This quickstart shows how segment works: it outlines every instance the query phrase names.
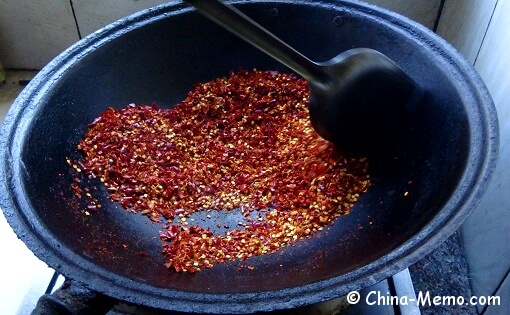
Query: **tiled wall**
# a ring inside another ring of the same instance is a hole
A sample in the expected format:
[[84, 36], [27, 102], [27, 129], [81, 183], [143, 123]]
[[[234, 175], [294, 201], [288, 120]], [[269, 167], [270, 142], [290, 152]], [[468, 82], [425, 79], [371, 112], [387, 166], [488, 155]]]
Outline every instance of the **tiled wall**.
[[67, 1], [57, 0], [34, 1], [30, 0], [0, 0], [0, 59], [6, 68], [37, 69], [44, 65], [61, 51], [79, 39], [71, 7]]
[[[118, 19], [143, 9], [167, 2], [163, 0], [63, 0], [0, 0], [0, 58], [6, 68], [17, 69], [40, 69], [53, 58], [82, 37]], [[368, 2], [396, 11], [421, 23], [430, 28], [434, 26], [441, 0], [369, 0]]]
[[444, 38], [454, 46], [470, 61], [474, 64], [484, 38], [496, 4], [499, 0], [447, 0], [444, 7], [438, 24], [437, 33]]

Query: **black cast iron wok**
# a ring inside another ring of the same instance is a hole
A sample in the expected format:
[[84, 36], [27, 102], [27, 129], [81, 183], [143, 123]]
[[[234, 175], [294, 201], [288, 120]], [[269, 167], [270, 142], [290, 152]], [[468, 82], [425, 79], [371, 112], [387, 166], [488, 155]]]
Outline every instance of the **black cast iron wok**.
[[98, 213], [88, 216], [83, 213], [89, 201], [75, 197], [70, 185], [74, 177], [65, 158], [77, 158], [76, 144], [83, 136], [89, 123], [109, 106], [123, 107], [130, 103], [156, 103], [167, 109], [182, 100], [195, 83], [227, 75], [232, 70], [253, 68], [289, 71], [204, 18], [183, 3], [173, 2], [125, 18], [80, 41], [45, 67], [16, 100], [1, 129], [1, 206], [8, 221], [17, 234], [38, 257], [67, 277], [82, 283], [88, 288], [117, 299], [169, 310], [221, 313], [242, 313], [295, 307], [337, 297], [349, 291], [371, 285], [407, 267], [432, 250], [456, 230], [478, 202], [494, 167], [498, 144], [498, 130], [495, 109], [488, 93], [475, 71], [457, 52], [427, 29], [393, 13], [352, 1], [235, 1], [240, 9], [313, 60], [326, 60], [352, 47], [369, 47], [380, 51], [397, 62], [427, 93], [410, 118], [396, 145], [372, 152], [369, 156], [373, 185], [349, 214], [318, 235], [272, 255], [252, 258], [247, 262], [256, 269], [238, 268], [244, 263], [231, 261], [195, 275], [171, 273], [165, 267], [158, 234], [161, 226], [149, 222], [145, 217], [129, 214], [107, 198], [106, 192], [97, 181], [88, 184], [93, 194], [104, 206]]

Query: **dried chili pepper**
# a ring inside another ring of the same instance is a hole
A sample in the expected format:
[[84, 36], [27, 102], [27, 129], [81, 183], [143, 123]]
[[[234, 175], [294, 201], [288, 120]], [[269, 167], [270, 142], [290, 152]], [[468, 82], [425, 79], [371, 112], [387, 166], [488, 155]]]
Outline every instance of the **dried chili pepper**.
[[[140, 212], [157, 222], [163, 216], [167, 221], [167, 232], [159, 234], [168, 260], [167, 267], [192, 273], [212, 266], [216, 263], [270, 253], [310, 236], [349, 211], [370, 184], [367, 159], [340, 152], [330, 143], [319, 137], [309, 122], [307, 105], [309, 93], [306, 81], [289, 74], [283, 74], [272, 71], [242, 71], [202, 84], [198, 84], [185, 100], [172, 109], [160, 109], [156, 106], [136, 106], [132, 104], [122, 109], [109, 109], [91, 123], [87, 134], [78, 146], [85, 158], [73, 167], [89, 175], [99, 177], [111, 194], [110, 198], [131, 211]], [[194, 212], [213, 209], [230, 210], [240, 207], [248, 222], [222, 236], [196, 225], [190, 225], [187, 219]], [[271, 208], [253, 220], [248, 217], [251, 211]]]

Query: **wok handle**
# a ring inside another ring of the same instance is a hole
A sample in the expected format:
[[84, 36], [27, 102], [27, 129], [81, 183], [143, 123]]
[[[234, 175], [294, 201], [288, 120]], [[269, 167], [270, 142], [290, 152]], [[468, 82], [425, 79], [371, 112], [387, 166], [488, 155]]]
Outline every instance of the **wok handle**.
[[39, 298], [37, 305], [31, 314], [34, 315], [64, 315], [105, 314], [112, 308], [116, 301], [116, 300], [105, 295], [91, 290], [87, 288], [80, 282], [66, 279], [61, 287], [52, 294], [45, 294]]

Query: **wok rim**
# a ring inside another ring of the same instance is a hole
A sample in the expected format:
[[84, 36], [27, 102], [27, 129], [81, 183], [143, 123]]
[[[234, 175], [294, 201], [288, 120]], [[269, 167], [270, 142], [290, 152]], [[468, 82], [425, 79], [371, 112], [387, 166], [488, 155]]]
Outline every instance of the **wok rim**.
[[[80, 59], [101, 46], [133, 30], [156, 21], [192, 9], [177, 0], [138, 12], [111, 24], [77, 42], [44, 67], [18, 97], [5, 118], [0, 131], [0, 156], [2, 165], [0, 169], [0, 191], [9, 193], [0, 197], [0, 206], [8, 222], [18, 236], [36, 256], [65, 276], [83, 283], [86, 287], [120, 300], [162, 309], [190, 312], [229, 313], [248, 313], [296, 307], [332, 299], [354, 290], [374, 284], [408, 267], [437, 247], [459, 228], [462, 223], [475, 208], [488, 185], [490, 177], [496, 165], [499, 142], [499, 132], [496, 110], [488, 91], [483, 82], [472, 66], [451, 46], [428, 29], [398, 14], [372, 5], [347, 0], [335, 1], [319, 1], [307, 5], [335, 7], [347, 7], [375, 18], [382, 23], [391, 23], [393, 27], [431, 44], [436, 55], [460, 72], [478, 101], [478, 107], [467, 108], [471, 130], [470, 139], [481, 138], [487, 141], [471, 141], [466, 168], [460, 179], [456, 190], [434, 219], [420, 231], [394, 250], [367, 265], [340, 276], [294, 287], [270, 291], [227, 294], [186, 292], [156, 287], [115, 274], [99, 267], [63, 246], [39, 220], [24, 193], [22, 180], [23, 164], [20, 158], [26, 132], [17, 132], [29, 124], [39, 109], [38, 102], [60, 77]], [[257, 1], [231, 1], [236, 4], [249, 3], [303, 3], [299, 1]], [[479, 124], [473, 132], [473, 123]]]

